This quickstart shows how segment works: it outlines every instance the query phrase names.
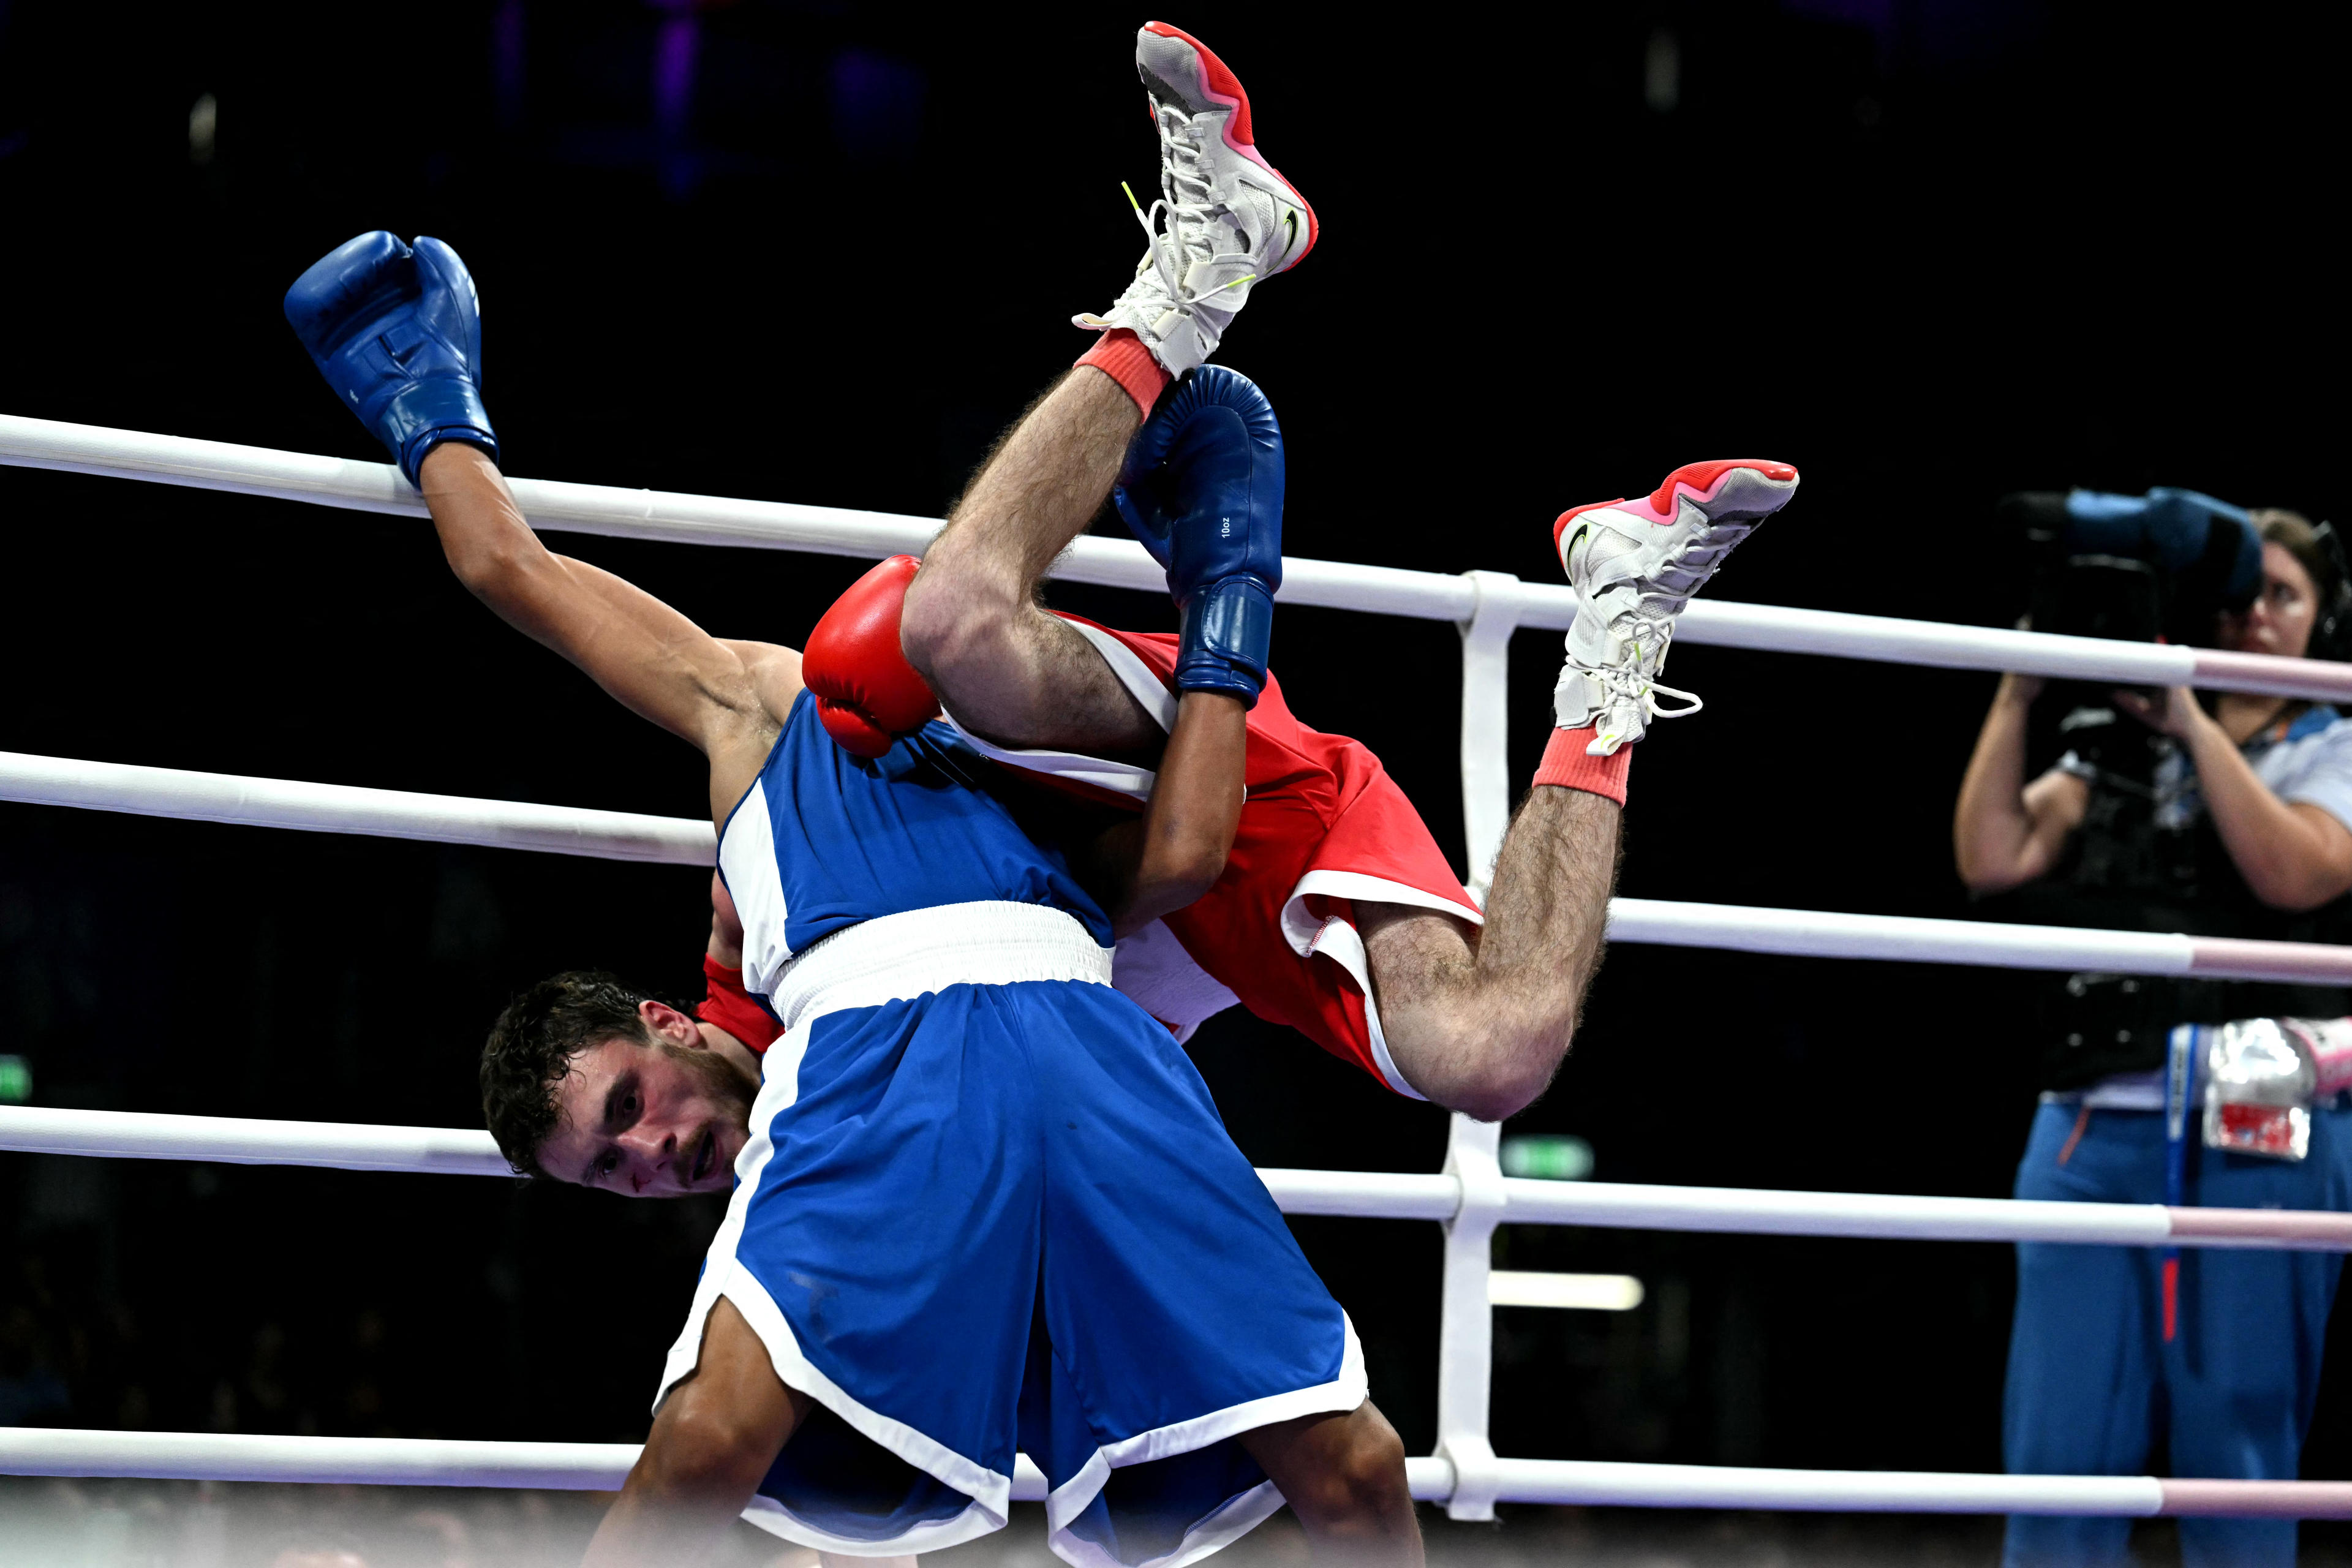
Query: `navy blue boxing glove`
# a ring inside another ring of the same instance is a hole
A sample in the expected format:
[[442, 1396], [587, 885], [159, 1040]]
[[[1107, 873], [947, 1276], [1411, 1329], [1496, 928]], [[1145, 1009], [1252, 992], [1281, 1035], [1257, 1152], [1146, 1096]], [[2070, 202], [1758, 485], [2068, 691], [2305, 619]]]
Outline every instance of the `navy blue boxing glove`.
[[1179, 689], [1226, 691], [1254, 707], [1265, 683], [1276, 592], [1282, 580], [1281, 531], [1286, 466], [1281, 434], [1268, 399], [1250, 379], [1223, 366], [1206, 365], [1189, 372], [1163, 395], [1129, 447], [1112, 499], [1131, 531], [1166, 571], [1181, 618], [1180, 653], [1174, 678]]
[[348, 241], [307, 269], [290, 288], [283, 302], [287, 318], [331, 387], [388, 448], [413, 486], [426, 453], [445, 440], [462, 440], [497, 456], [497, 443], [480, 397], [481, 350], [478, 294], [469, 274], [453, 249], [438, 240], [420, 237], [413, 248], [387, 231], [373, 231]]

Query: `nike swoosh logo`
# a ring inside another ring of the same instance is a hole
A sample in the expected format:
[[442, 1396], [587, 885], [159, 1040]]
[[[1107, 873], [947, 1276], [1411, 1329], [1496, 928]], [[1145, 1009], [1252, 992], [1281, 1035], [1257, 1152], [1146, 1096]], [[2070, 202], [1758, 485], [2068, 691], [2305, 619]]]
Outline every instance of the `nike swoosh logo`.
[[1568, 539], [1561, 552], [1561, 556], [1564, 571], [1572, 559], [1577, 547], [1589, 537], [1590, 524], [1580, 524]]
[[1287, 236], [1280, 261], [1286, 263], [1297, 243], [1298, 232], [1298, 218], [1296, 211], [1285, 211], [1285, 221]]

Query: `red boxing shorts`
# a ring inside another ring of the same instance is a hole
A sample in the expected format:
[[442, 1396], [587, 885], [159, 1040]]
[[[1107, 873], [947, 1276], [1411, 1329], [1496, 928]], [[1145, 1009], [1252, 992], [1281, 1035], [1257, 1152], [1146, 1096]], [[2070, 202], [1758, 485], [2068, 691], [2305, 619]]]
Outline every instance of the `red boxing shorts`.
[[[1363, 1068], [1399, 1094], [1423, 1099], [1396, 1068], [1381, 1031], [1353, 907], [1360, 900], [1427, 908], [1480, 924], [1480, 914], [1409, 801], [1370, 750], [1351, 739], [1318, 732], [1296, 720], [1272, 675], [1247, 721], [1244, 806], [1224, 874], [1202, 900], [1119, 942], [1113, 984], [1185, 1038], [1205, 1018], [1237, 1002], [1263, 1019], [1298, 1029], [1328, 1051]], [[1174, 635], [1118, 632], [1066, 615], [1162, 728], [1172, 728], [1178, 702], [1171, 683], [1178, 649]], [[1152, 787], [1152, 773], [1076, 754], [1004, 749], [963, 733], [982, 754], [1085, 795], [1139, 807]]]

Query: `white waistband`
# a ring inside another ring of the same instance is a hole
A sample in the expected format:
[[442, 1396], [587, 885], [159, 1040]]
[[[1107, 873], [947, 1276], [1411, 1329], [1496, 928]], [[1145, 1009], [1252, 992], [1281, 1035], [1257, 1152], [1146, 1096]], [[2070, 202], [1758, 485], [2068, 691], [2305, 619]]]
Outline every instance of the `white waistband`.
[[959, 984], [1005, 984], [1043, 980], [1111, 984], [1112, 950], [1098, 945], [1076, 917], [1047, 906], [1011, 901], [974, 901], [931, 908], [872, 919], [834, 932], [796, 956], [780, 976], [770, 1004], [786, 1030], [829, 1012], [909, 998]]

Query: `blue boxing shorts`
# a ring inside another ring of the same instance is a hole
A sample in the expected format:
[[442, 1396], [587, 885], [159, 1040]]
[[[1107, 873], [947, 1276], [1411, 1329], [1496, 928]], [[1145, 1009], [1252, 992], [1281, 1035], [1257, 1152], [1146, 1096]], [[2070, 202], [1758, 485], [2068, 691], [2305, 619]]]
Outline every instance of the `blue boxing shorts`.
[[1076, 1568], [1176, 1568], [1237, 1539], [1282, 1505], [1273, 1485], [1234, 1439], [1265, 1424], [1356, 1408], [1367, 1395], [1361, 1352], [1350, 1323], [1304, 1258], [1271, 1197], [1227, 1135], [1205, 1085], [1168, 1030], [1108, 985], [1109, 954], [1069, 915], [1038, 905], [987, 902], [881, 917], [838, 931], [795, 960], [769, 1002], [789, 1028], [768, 1053], [733, 1194], [656, 1402], [695, 1369], [709, 1310], [724, 1295], [762, 1339], [779, 1377], [815, 1403], [760, 1486], [745, 1518], [784, 1539], [841, 1553], [887, 1555], [940, 1550], [1003, 1527], [1018, 1451], [1045, 1473], [1051, 1548]]

